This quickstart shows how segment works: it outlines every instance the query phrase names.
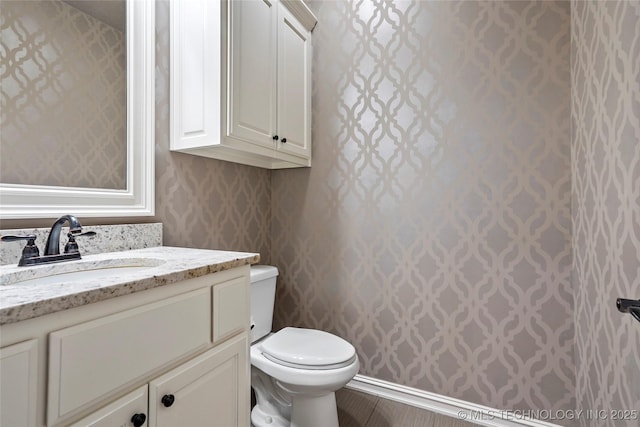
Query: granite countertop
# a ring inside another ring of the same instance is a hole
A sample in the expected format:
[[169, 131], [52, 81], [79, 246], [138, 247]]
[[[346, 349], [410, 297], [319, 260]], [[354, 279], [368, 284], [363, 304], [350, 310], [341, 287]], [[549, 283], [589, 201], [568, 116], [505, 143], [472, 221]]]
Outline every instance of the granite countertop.
[[[32, 267], [0, 266], [0, 325], [16, 322], [112, 298], [166, 285], [249, 264], [258, 263], [260, 254], [183, 248], [161, 246], [135, 250], [83, 256], [82, 260]], [[81, 263], [83, 270], [100, 269], [110, 265], [114, 267], [145, 266], [145, 268], [122, 269], [123, 273], [115, 273], [107, 277], [91, 278], [81, 280], [57, 281], [45, 284], [24, 282], [33, 278], [41, 277], [53, 268], [56, 274], [75, 271]]]

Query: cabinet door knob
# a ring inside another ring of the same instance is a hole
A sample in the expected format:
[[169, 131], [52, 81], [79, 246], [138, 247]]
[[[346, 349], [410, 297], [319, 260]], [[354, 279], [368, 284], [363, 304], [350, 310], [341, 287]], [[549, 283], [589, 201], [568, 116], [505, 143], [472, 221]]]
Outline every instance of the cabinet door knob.
[[162, 396], [161, 403], [166, 407], [171, 407], [173, 404], [175, 400], [175, 399], [174, 395], [170, 394], [169, 394]]
[[134, 427], [142, 427], [144, 424], [146, 420], [146, 415], [143, 413], [137, 413], [132, 416], [131, 421]]
[[287, 141], [287, 139], [286, 138], [282, 138], [281, 142], [284, 143], [288, 142]]
[[279, 136], [278, 135], [274, 135], [272, 138], [277, 141], [279, 138]]

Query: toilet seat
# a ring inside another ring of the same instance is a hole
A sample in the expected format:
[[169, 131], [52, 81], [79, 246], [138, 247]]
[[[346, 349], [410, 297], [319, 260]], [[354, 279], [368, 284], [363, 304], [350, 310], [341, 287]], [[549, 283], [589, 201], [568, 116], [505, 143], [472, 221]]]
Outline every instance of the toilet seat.
[[342, 368], [353, 363], [356, 358], [355, 348], [349, 343], [341, 338], [326, 332], [312, 329], [308, 329], [287, 327], [270, 336], [261, 343], [261, 352], [266, 358], [275, 363], [288, 367], [311, 370], [325, 370]]

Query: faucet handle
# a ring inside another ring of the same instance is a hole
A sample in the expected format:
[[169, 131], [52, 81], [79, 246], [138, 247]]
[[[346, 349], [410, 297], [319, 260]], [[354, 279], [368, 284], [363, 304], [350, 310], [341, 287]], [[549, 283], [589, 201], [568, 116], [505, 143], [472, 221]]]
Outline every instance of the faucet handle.
[[34, 243], [36, 238], [36, 235], [32, 234], [23, 236], [12, 235], [8, 235], [2, 236], [0, 240], [2, 241], [11, 242], [15, 241], [26, 240], [30, 243]]
[[79, 252], [79, 248], [77, 243], [75, 240], [76, 237], [83, 237], [81, 236], [91, 237], [95, 236], [97, 233], [93, 231], [89, 231], [81, 233], [75, 234], [72, 232], [67, 233], [68, 241], [65, 246], [64, 253], [74, 253]]
[[88, 237], [92, 237], [98, 234], [94, 231], [88, 231], [86, 232], [85, 232], [77, 234], [72, 233], [68, 233], [68, 237], [80, 237], [84, 236]]
[[1, 241], [9, 242], [25, 240], [28, 242], [23, 249], [22, 254], [19, 265], [23, 265], [24, 260], [31, 258], [39, 257], [39, 250], [35, 243], [36, 235], [31, 234], [24, 236], [8, 235], [2, 236]]

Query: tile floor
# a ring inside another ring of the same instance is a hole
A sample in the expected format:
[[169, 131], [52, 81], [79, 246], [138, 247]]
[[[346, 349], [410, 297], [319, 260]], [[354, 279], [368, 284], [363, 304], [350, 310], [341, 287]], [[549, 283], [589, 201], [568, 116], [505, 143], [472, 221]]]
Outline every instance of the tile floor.
[[389, 400], [352, 390], [344, 388], [336, 392], [336, 397], [340, 427], [470, 427], [474, 424]]

